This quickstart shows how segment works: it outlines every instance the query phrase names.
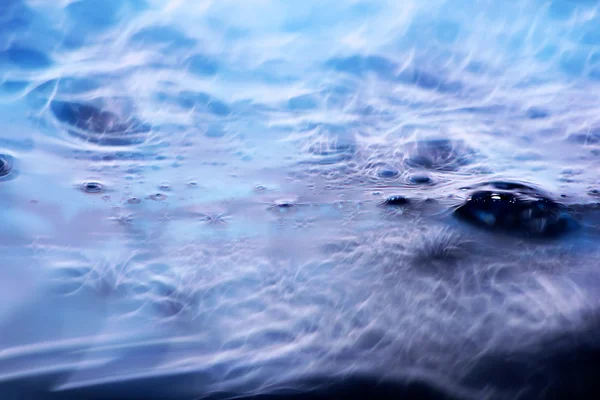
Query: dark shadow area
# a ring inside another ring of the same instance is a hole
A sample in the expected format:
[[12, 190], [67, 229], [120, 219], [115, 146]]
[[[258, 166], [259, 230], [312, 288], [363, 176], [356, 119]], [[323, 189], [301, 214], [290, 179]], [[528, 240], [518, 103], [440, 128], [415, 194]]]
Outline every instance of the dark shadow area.
[[9, 385], [10, 390], [4, 385], [0, 386], [0, 392], [19, 394], [19, 399], [26, 400], [142, 400], [224, 400], [228, 399], [249, 400], [289, 400], [366, 399], [461, 400], [447, 393], [442, 389], [420, 381], [404, 382], [383, 381], [371, 377], [357, 376], [334, 380], [319, 379], [299, 383], [298, 387], [319, 387], [319, 389], [289, 389], [250, 395], [232, 392], [220, 392], [209, 394], [201, 394], [201, 390], [194, 390], [198, 385], [198, 379], [191, 375], [176, 377], [159, 377], [141, 382], [132, 382], [109, 385], [102, 387], [84, 388], [72, 390], [60, 393], [47, 393], [31, 390], [31, 386], [25, 383]]

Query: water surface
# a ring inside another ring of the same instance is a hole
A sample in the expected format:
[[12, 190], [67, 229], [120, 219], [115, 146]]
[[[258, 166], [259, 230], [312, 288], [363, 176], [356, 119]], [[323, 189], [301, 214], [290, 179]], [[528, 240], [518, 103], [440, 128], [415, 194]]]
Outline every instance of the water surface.
[[330, 398], [533, 399], [588, 398], [600, 378], [598, 231], [600, 184], [600, 15], [593, 0], [530, 0], [512, 3], [483, 0], [317, 1], [4, 0], [0, 6], [0, 396], [9, 399], [213, 399], [269, 395]]

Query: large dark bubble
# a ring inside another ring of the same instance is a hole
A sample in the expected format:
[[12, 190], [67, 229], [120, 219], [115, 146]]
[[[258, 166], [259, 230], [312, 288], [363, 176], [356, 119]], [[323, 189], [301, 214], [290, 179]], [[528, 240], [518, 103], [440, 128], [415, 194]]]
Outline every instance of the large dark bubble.
[[476, 190], [468, 197], [466, 201], [455, 210], [455, 215], [461, 219], [475, 225], [496, 231], [503, 231], [541, 237], [559, 236], [573, 230], [578, 225], [568, 207], [551, 199], [525, 184], [509, 182], [489, 182], [489, 190]]

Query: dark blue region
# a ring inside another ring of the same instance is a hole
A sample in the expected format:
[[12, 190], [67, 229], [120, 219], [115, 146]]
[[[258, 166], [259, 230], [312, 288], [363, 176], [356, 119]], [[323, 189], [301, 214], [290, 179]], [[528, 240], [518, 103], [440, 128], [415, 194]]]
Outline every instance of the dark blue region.
[[526, 236], [545, 237], [556, 237], [573, 231], [580, 226], [569, 207], [555, 201], [534, 188], [519, 182], [512, 182], [494, 181], [479, 186], [489, 186], [485, 190], [475, 190], [462, 205], [458, 206], [454, 212], [457, 217], [464, 221], [493, 231], [504, 232]]
[[360, 77], [370, 73], [375, 75], [382, 79], [416, 86], [426, 90], [434, 90], [447, 93], [455, 93], [461, 91], [463, 87], [462, 83], [458, 81], [449, 81], [435, 74], [416, 67], [410, 67], [400, 70], [399, 64], [387, 58], [380, 56], [368, 56], [354, 55], [346, 58], [335, 58], [331, 59], [325, 63], [325, 67], [341, 72], [354, 75]]
[[0, 52], [0, 62], [7, 63], [26, 70], [42, 69], [51, 66], [52, 62], [47, 54], [36, 49], [27, 47], [12, 47], [4, 51]]
[[140, 121], [133, 117], [123, 118], [109, 111], [100, 109], [90, 104], [82, 103], [53, 100], [50, 105], [50, 108], [55, 117], [61, 122], [75, 129], [68, 129], [68, 132], [72, 135], [93, 143], [104, 145], [122, 146], [142, 143], [145, 139], [146, 134], [151, 131], [151, 126]]
[[[329, 379], [325, 377], [295, 383], [297, 389], [288, 389], [248, 395], [237, 392], [221, 392], [206, 394], [197, 389], [203, 377], [191, 373], [183, 375], [163, 377], [74, 389], [54, 394], [46, 389], [66, 378], [66, 374], [55, 374], [4, 383], [0, 385], [0, 395], [23, 400], [226, 400], [321, 400], [338, 399], [361, 400], [367, 399], [422, 400], [475, 400], [475, 395], [462, 395], [452, 394], [441, 386], [416, 379], [401, 381], [386, 380], [372, 376], [359, 375]], [[493, 388], [508, 393], [521, 393], [520, 399], [553, 400], [586, 400], [599, 398], [600, 390], [600, 348], [585, 344], [552, 352], [535, 354], [498, 354], [486, 356], [477, 361], [472, 373], [462, 383], [470, 387]]]
[[501, 390], [510, 390], [516, 387], [523, 388], [518, 398], [525, 399], [555, 400], [564, 399], [600, 399], [600, 344], [597, 333], [600, 326], [600, 318], [588, 315], [586, 327], [577, 332], [548, 335], [533, 349], [525, 349], [513, 352], [490, 352], [473, 363], [471, 371], [462, 382], [470, 387], [483, 387], [488, 385]]
[[[460, 398], [449, 394], [442, 389], [418, 380], [402, 382], [380, 379], [376, 377], [362, 376], [352, 376], [341, 379], [318, 378], [297, 383], [302, 389], [289, 389], [250, 395], [233, 392], [220, 392], [204, 395], [190, 388], [198, 386], [198, 379], [192, 374], [174, 377], [158, 377], [138, 382], [128, 382], [100, 387], [76, 389], [60, 393], [51, 393], [35, 390], [35, 386], [43, 386], [55, 381], [59, 376], [40, 378], [29, 379], [0, 386], [0, 393], [18, 394], [20, 400], [105, 400], [223, 400], [227, 399], [246, 400], [284, 400], [335, 399], [366, 400], [364, 399], [460, 400]], [[310, 389], [318, 386], [321, 389]]]
[[576, 132], [569, 135], [568, 138], [569, 141], [583, 145], [596, 145], [600, 143], [600, 127], [596, 126], [583, 131]]
[[26, 6], [22, 0], [2, 0], [0, 3], [0, 35], [22, 31], [28, 28], [34, 15], [30, 8]]
[[217, 60], [209, 56], [202, 54], [197, 54], [192, 56], [186, 60], [185, 64], [188, 70], [193, 74], [200, 76], [212, 76], [216, 74], [220, 70], [220, 66]]

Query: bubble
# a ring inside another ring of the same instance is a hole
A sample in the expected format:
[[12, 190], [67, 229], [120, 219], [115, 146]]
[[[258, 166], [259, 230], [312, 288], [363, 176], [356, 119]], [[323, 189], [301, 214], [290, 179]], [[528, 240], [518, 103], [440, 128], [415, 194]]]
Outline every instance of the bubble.
[[288, 200], [278, 200], [274, 202], [274, 206], [280, 208], [291, 208], [295, 206], [296, 205], [292, 202]]
[[385, 178], [387, 179], [396, 177], [399, 175], [399, 171], [398, 171], [394, 169], [383, 169], [379, 171], [378, 170], [378, 174], [381, 178]]
[[136, 197], [132, 197], [127, 200], [128, 204], [140, 204], [142, 200], [141, 199]]
[[156, 201], [163, 201], [167, 199], [167, 196], [161, 193], [157, 193], [152, 195], [151, 196], [150, 194], [149, 199]]
[[429, 184], [432, 183], [432, 179], [429, 176], [425, 175], [421, 175], [415, 174], [417, 175], [411, 175], [409, 178], [410, 183], [414, 184], [419, 185]]
[[404, 206], [409, 204], [410, 200], [403, 196], [395, 195], [396, 196], [391, 196], [386, 199], [382, 202], [382, 205], [395, 207], [398, 206]]
[[[506, 190], [481, 190], [473, 192], [466, 201], [455, 210], [455, 215], [465, 221], [492, 230], [499, 230], [535, 236], [557, 236], [565, 233], [577, 226], [567, 207], [539, 194], [531, 189], [527, 191], [522, 190], [518, 191], [508, 189]], [[513, 184], [504, 187], [523, 189], [523, 184]]]
[[297, 205], [298, 205], [294, 200], [290, 199], [278, 199], [280, 200], [275, 200], [270, 207], [268, 208], [274, 212], [285, 213], [292, 212], [296, 212]]
[[101, 183], [97, 182], [85, 182], [82, 186], [83, 191], [87, 193], [94, 194], [101, 193], [103, 190], [103, 186]]

